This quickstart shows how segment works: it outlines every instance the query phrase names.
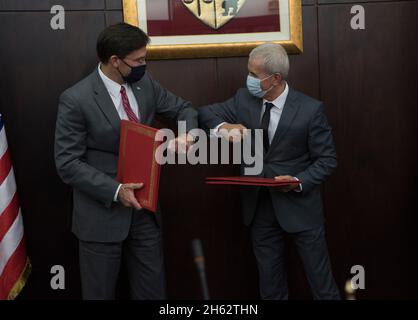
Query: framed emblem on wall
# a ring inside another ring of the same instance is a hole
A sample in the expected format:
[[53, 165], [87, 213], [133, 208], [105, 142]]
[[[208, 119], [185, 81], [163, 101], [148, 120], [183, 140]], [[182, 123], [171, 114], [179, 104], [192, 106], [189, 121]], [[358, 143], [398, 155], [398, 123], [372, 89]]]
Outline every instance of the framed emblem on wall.
[[152, 59], [166, 59], [235, 56], [245, 56], [256, 46], [265, 42], [276, 42], [282, 44], [289, 53], [302, 53], [302, 31], [301, 0], [123, 0], [124, 21], [139, 27], [151, 37], [151, 43], [148, 47], [148, 57]]

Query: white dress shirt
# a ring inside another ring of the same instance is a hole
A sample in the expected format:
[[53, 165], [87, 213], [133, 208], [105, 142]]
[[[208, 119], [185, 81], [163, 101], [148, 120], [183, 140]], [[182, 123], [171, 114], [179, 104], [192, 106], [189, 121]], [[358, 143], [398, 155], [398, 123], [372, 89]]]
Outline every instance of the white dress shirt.
[[[118, 114], [121, 120], [129, 120], [129, 119], [123, 107], [122, 99], [120, 91], [121, 91], [121, 85], [108, 77], [104, 74], [100, 68], [101, 64], [99, 64], [98, 69], [99, 74], [112, 100]], [[140, 118], [138, 103], [130, 85], [126, 83], [122, 85], [125, 87], [130, 106], [133, 111], [139, 120]], [[122, 184], [119, 184], [113, 199], [116, 203], [120, 188], [121, 188]]]
[[[120, 119], [125, 120], [129, 120], [129, 119], [123, 107], [123, 105], [120, 90], [121, 92], [121, 85], [108, 77], [103, 73], [101, 69], [99, 64], [98, 70], [100, 76], [103, 81], [106, 88], [112, 100]], [[137, 117], [140, 119], [138, 103], [130, 85], [126, 83], [122, 85], [126, 90], [126, 92], [131, 108]]]
[[289, 92], [289, 88], [287, 83], [286, 82], [285, 90], [276, 99], [272, 101], [268, 101], [264, 99], [263, 100], [263, 104], [260, 119], [260, 124], [261, 122], [266, 108], [265, 104], [268, 102], [271, 103], [275, 106], [271, 108], [270, 115], [270, 120], [268, 130], [269, 144], [271, 144], [282, 114], [285, 103]]

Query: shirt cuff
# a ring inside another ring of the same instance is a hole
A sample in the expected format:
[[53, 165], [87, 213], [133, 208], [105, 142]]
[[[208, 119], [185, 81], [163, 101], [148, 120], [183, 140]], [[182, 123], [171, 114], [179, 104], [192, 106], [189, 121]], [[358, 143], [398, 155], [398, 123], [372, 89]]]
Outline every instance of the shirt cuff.
[[228, 122], [222, 122], [211, 131], [211, 135], [214, 137], [223, 137], [219, 134], [219, 130], [221, 126], [227, 123]]
[[120, 189], [122, 185], [123, 184], [119, 184], [119, 185], [115, 193], [113, 200], [114, 202], [118, 202], [118, 194]]
[[[302, 183], [299, 183], [298, 187], [295, 189], [294, 190], [294, 191], [299, 193], [303, 191], [302, 187]], [[294, 177], [295, 180], [300, 181], [297, 177]]]
[[198, 135], [194, 134], [194, 133], [190, 131], [186, 134], [192, 137], [193, 138], [192, 142], [194, 143], [192, 144], [196, 143], [197, 139], [199, 138]]

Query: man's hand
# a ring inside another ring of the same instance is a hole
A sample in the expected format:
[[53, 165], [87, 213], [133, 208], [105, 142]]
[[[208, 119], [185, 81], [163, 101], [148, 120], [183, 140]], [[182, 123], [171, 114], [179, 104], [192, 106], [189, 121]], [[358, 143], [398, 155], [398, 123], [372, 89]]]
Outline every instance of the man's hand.
[[188, 134], [181, 134], [175, 139], [170, 141], [168, 146], [168, 150], [172, 152], [176, 152], [182, 154], [186, 154], [194, 143], [194, 139], [192, 135]]
[[130, 184], [124, 184], [120, 187], [119, 192], [117, 197], [120, 202], [126, 207], [134, 208], [138, 210], [142, 209], [141, 205], [139, 203], [135, 197], [134, 192], [134, 190], [137, 190], [143, 188], [144, 184], [142, 183], [137, 184], [133, 183], [128, 183]]
[[218, 130], [218, 134], [224, 138], [229, 140], [231, 142], [239, 142], [248, 131], [246, 127], [241, 124], [234, 124], [224, 123]]
[[[280, 191], [285, 192], [289, 192], [298, 188], [299, 184], [291, 184], [289, 185], [284, 187], [280, 187]], [[277, 181], [286, 181], [297, 180], [295, 177], [287, 175], [283, 176], [276, 176], [275, 179]]]

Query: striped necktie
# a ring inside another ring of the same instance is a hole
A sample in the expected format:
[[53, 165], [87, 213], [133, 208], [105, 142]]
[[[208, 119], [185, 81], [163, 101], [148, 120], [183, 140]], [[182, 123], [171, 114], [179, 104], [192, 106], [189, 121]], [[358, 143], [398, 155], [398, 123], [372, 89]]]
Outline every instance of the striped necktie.
[[266, 102], [265, 105], [265, 111], [263, 117], [262, 116], [261, 128], [263, 131], [263, 142], [266, 153], [269, 149], [270, 145], [269, 140], [268, 131], [270, 120], [270, 112], [272, 108], [274, 105], [271, 103]]
[[137, 123], [140, 121], [132, 109], [130, 105], [128, 97], [126, 93], [126, 90], [124, 86], [121, 86], [120, 94], [121, 93], [123, 107], [129, 120]]

